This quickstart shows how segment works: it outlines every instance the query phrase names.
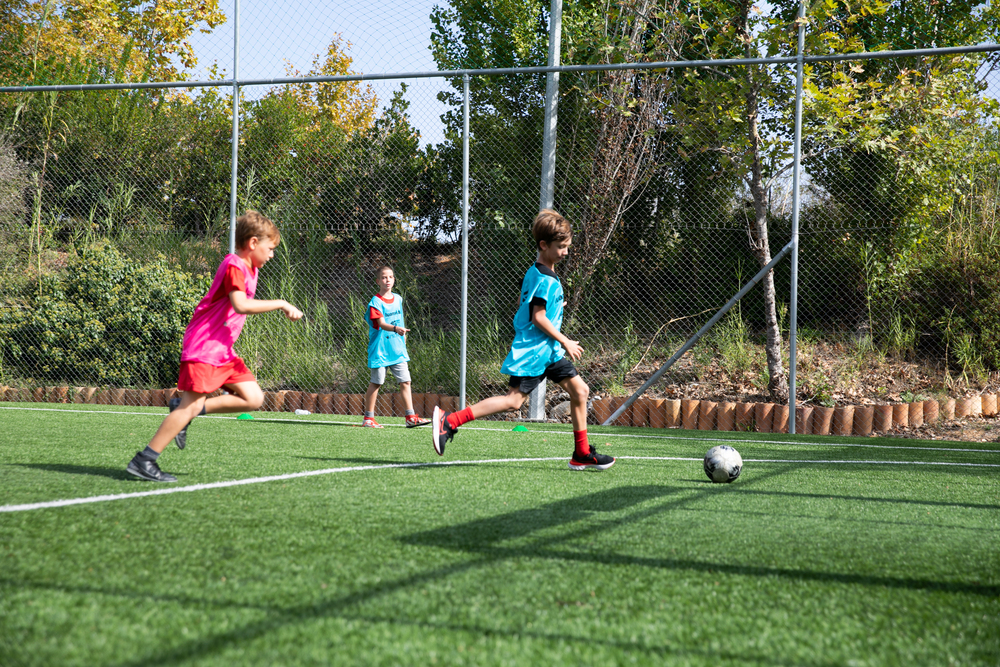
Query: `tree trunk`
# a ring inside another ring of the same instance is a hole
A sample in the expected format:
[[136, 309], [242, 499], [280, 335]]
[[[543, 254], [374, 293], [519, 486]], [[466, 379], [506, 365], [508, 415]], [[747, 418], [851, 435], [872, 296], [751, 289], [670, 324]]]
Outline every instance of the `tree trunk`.
[[[769, 246], [767, 218], [767, 197], [763, 182], [758, 100], [759, 82], [756, 66], [746, 66], [746, 113], [751, 155], [749, 182], [754, 211], [754, 220], [751, 230], [751, 247], [762, 269], [772, 258]], [[782, 339], [777, 316], [773, 269], [765, 275], [762, 282], [765, 306], [766, 355], [769, 376], [768, 391], [773, 400], [788, 401], [788, 384], [783, 365], [782, 354]], [[754, 57], [747, 28], [750, 3], [746, 1], [742, 7], [742, 30], [746, 38], [746, 54], [748, 58]]]
[[[655, 142], [654, 133], [662, 118], [664, 105], [672, 90], [671, 74], [635, 71], [612, 71], [600, 75], [599, 83], [588, 92], [596, 107], [599, 129], [586, 190], [579, 199], [586, 203], [573, 222], [576, 232], [566, 272], [565, 322], [571, 327], [586, 296], [590, 282], [620, 226], [624, 215], [657, 166], [653, 157]], [[615, 14], [620, 20], [608, 22], [606, 38], [614, 45], [625, 43], [626, 60], [654, 59], [667, 60], [676, 58], [676, 34], [672, 27], [661, 28], [662, 35], [652, 54], [647, 53], [651, 0], [632, 0], [607, 7], [609, 15]], [[676, 10], [678, 0], [672, 0], [663, 8], [666, 16]]]

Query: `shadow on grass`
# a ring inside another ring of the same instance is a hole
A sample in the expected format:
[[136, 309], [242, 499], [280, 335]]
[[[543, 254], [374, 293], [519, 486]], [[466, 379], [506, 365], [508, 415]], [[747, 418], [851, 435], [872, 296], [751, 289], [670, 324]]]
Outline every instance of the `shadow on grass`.
[[[351, 609], [372, 599], [432, 584], [475, 569], [495, 566], [497, 559], [488, 553], [481, 553], [472, 558], [393, 580], [382, 580], [355, 592], [329, 600], [288, 609], [256, 623], [246, 625], [214, 636], [192, 641], [167, 652], [140, 658], [122, 665], [166, 665], [204, 658], [290, 625], [309, 622], [320, 617], [338, 617], [354, 620], [362, 617]], [[641, 502], [677, 490], [667, 487], [650, 486], [616, 489], [587, 495], [552, 504], [564, 509], [559, 516], [548, 520], [549, 525], [578, 521], [600, 508], [606, 511], [622, 510]], [[538, 638], [575, 643], [582, 641], [659, 656], [675, 655], [677, 650], [662, 646], [641, 647], [629, 641], [597, 640], [592, 637], [579, 637], [568, 634], [537, 634]], [[545, 519], [542, 515], [550, 505], [538, 509], [512, 513], [513, 521], [503, 521], [500, 525], [505, 534], [527, 534], [538, 529], [537, 523], [519, 528], [513, 523], [522, 518]], [[512, 637], [527, 636], [522, 629], [501, 630], [459, 625], [454, 628], [465, 632], [484, 633]], [[437, 531], [430, 531], [402, 541], [422, 545], [422, 535], [433, 541]], [[478, 530], [487, 530], [491, 522], [485, 520], [475, 523]], [[449, 535], [445, 541], [460, 542], [458, 535]], [[422, 627], [433, 627], [437, 624], [421, 623]]]
[[40, 470], [70, 474], [104, 477], [117, 480], [136, 480], [137, 478], [125, 471], [125, 466], [118, 468], [74, 465], [68, 464], [29, 464], [21, 463], [16, 465], [22, 467]]
[[749, 491], [753, 495], [787, 497], [856, 502], [898, 504], [924, 506], [936, 506], [993, 511], [1000, 510], [1000, 505], [948, 502], [919, 499], [889, 498], [883, 497], [816, 494], [776, 491]]
[[[489, 519], [417, 534], [404, 538], [402, 542], [416, 545], [453, 548], [473, 553], [472, 558], [392, 580], [381, 580], [353, 593], [317, 603], [306, 604], [275, 613], [265, 619], [210, 637], [194, 640], [166, 652], [139, 658], [121, 665], [165, 665], [205, 658], [290, 625], [310, 622], [316, 618], [337, 617], [353, 620], [361, 617], [351, 609], [370, 600], [442, 581], [475, 569], [495, 567], [498, 561], [512, 556], [506, 550], [488, 546], [482, 549], [476, 547], [512, 537], [526, 537], [543, 527], [574, 524], [565, 539], [577, 538], [581, 533], [576, 524], [584, 520], [593, 530], [594, 514], [624, 511], [637, 504], [690, 489], [661, 486], [642, 486], [611, 489], [500, 516], [498, 522]], [[573, 643], [584, 641], [660, 658], [691, 653], [664, 646], [638, 646], [631, 641], [596, 640], [592, 637], [538, 633], [538, 638]], [[527, 635], [522, 629], [501, 630], [457, 625], [458, 630], [515, 637]], [[542, 539], [539, 548], [524, 548], [536, 557], [552, 557], [543, 550], [552, 542]], [[655, 509], [613, 520], [620, 525], [639, 520]], [[462, 530], [471, 530], [473, 534], [469, 543], [461, 535]], [[603, 563], [604, 556], [594, 554], [591, 560]], [[600, 530], [607, 530], [610, 526], [602, 524]], [[428, 627], [437, 627], [430, 623], [421, 623]]]
[[[839, 495], [827, 493], [819, 494], [796, 492], [764, 490], [757, 490], [751, 489], [746, 492], [753, 495], [845, 501], [926, 506], [957, 507], [971, 509], [994, 511], [1000, 509], [1000, 505], [940, 501], [915, 498]], [[798, 470], [811, 469], [826, 471], [826, 467], [819, 466], [801, 465]], [[946, 472], [953, 474], [963, 472], [956, 469], [951, 469]]]
[[[713, 493], [748, 493], [755, 484], [782, 473], [776, 470], [723, 490], [707, 483], [698, 487], [657, 485], [618, 487], [524, 509], [408, 535], [399, 540], [405, 544], [468, 554], [466, 559], [390, 580], [376, 580], [359, 590], [327, 600], [311, 602], [272, 613], [270, 617], [207, 637], [195, 639], [165, 651], [152, 652], [121, 665], [165, 665], [205, 659], [292, 625], [310, 623], [319, 618], [342, 618], [353, 622], [367, 619], [356, 607], [372, 600], [437, 583], [471, 571], [493, 569], [509, 561], [546, 559], [581, 567], [637, 566], [660, 570], [713, 573], [814, 582], [978, 595], [993, 598], [1000, 594], [1000, 586], [931, 581], [923, 579], [841, 573], [734, 564], [687, 559], [644, 557], [611, 551], [576, 550], [562, 545], [587, 543], [587, 537], [605, 535], [621, 527], [637, 524], [657, 515], [683, 509]], [[564, 633], [526, 632], [524, 628], [483, 627], [472, 624], [452, 624], [402, 618], [403, 612], [392, 618], [374, 620], [504, 637], [528, 637], [545, 641], [595, 644], [656, 660], [693, 656], [720, 658], [719, 652], [694, 650]], [[765, 664], [828, 665], [823, 659], [787, 661], [771, 652], [754, 658]], [[427, 562], [444, 562], [440, 555]]]
[[[46, 582], [33, 582], [0, 578], [0, 589], [15, 590], [42, 590], [79, 595], [115, 596], [134, 601], [150, 601], [174, 603], [224, 613], [229, 610], [254, 610], [270, 614], [267, 619], [208, 639], [196, 640], [156, 658], [116, 663], [122, 667], [133, 665], [166, 665], [197, 660], [240, 644], [247, 638], [258, 637], [285, 626], [311, 622], [317, 618], [339, 618], [354, 623], [415, 627], [437, 632], [453, 632], [475, 636], [578, 644], [584, 641], [588, 644], [662, 660], [690, 656], [736, 664], [762, 664], [784, 666], [834, 667], [843, 663], [826, 661], [784, 660], [772, 654], [742, 651], [738, 654], [707, 647], [703, 650], [679, 649], [673, 646], [637, 643], [632, 640], [608, 640], [589, 635], [583, 636], [523, 628], [502, 629], [493, 625], [408, 619], [399, 615], [383, 616], [353, 612], [349, 606], [365, 601], [357, 594], [290, 609], [207, 598], [195, 598], [188, 596], [143, 594], [133, 591], [84, 586], [62, 586]], [[377, 587], [369, 597], [392, 593], [402, 588], [419, 586], [434, 580], [429, 577], [415, 576], [398, 582], [393, 582]], [[428, 574], [446, 576], [479, 566], [481, 561], [438, 570]], [[294, 654], [288, 658], [294, 662]]]

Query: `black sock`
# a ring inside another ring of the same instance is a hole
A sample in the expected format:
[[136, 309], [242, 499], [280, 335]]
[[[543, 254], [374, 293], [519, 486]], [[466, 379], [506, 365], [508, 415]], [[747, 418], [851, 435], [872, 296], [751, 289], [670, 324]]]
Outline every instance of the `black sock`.
[[148, 445], [143, 451], [138, 453], [138, 457], [154, 461], [156, 461], [159, 456], [160, 456], [160, 452], [153, 451]]

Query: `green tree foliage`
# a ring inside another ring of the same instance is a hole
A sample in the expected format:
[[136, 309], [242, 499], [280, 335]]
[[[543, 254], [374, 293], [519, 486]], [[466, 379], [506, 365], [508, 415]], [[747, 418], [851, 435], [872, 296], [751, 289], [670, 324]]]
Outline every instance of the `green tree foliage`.
[[54, 0], [8, 0], [0, 14], [0, 42], [8, 56], [0, 72], [0, 76], [6, 85], [56, 83], [60, 66], [84, 62], [95, 77], [104, 78], [112, 75], [134, 80], [146, 77], [168, 81], [184, 79], [184, 71], [177, 68], [176, 61], [187, 70], [198, 62], [188, 38], [197, 30], [206, 32], [226, 21], [219, 9], [217, 0], [168, 0], [151, 3], [140, 0], [120, 0], [116, 2], [97, 0], [77, 0], [73, 2]]
[[[986, 78], [995, 55], [976, 54], [822, 63], [808, 67], [804, 141], [807, 169], [816, 186], [817, 198], [803, 216], [807, 224], [869, 229], [864, 239], [845, 239], [843, 251], [855, 264], [857, 293], [864, 293], [864, 310], [853, 314], [854, 319], [865, 321], [879, 343], [893, 338], [900, 312], [920, 332], [923, 346], [954, 351], [955, 330], [974, 330], [973, 341], [997, 328], [984, 304], [993, 296], [994, 264], [968, 259], [982, 251], [983, 236], [968, 225], [970, 210], [984, 211], [981, 178], [995, 167], [995, 132], [998, 104], [986, 94]], [[811, 16], [809, 51], [821, 53], [958, 46], [997, 41], [1000, 13], [987, 3], [958, 0], [929, 3], [872, 3], [855, 6], [823, 2]], [[956, 252], [956, 239], [967, 239], [966, 251]]]
[[[565, 212], [576, 225], [575, 250], [563, 272], [567, 293], [567, 327], [572, 330], [609, 323], [602, 306], [621, 306], [619, 295], [604, 296], [589, 289], [608, 270], [628, 273], [620, 253], [628, 246], [665, 232], [654, 213], [675, 182], [656, 176], [663, 171], [661, 160], [674, 161], [659, 148], [665, 101], [672, 92], [669, 72], [620, 72], [612, 75], [562, 75], [557, 136], [556, 207]], [[475, 77], [470, 81], [471, 221], [474, 231], [472, 239], [486, 265], [492, 252], [501, 255], [496, 260], [518, 273], [534, 256], [527, 230], [538, 208], [545, 76]], [[529, 66], [545, 65], [547, 56], [548, 4], [539, 2], [516, 4], [478, 0], [454, 3], [434, 13], [435, 30], [432, 39], [434, 55], [441, 69]], [[665, 34], [672, 34], [661, 17], [652, 14], [644, 3], [583, 2], [566, 6], [563, 18], [563, 64], [624, 62], [647, 59], [669, 59], [676, 55]], [[447, 114], [448, 132], [441, 153], [445, 167], [456, 181], [461, 175], [461, 80], [453, 79], [453, 91], [440, 96], [455, 109]], [[499, 292], [485, 303], [507, 303]], [[497, 286], [508, 289], [506, 279]]]
[[[920, 241], [929, 226], [938, 224], [969, 186], [969, 167], [980, 154], [985, 130], [997, 112], [996, 102], [982, 95], [987, 85], [979, 75], [990, 56], [981, 54], [822, 63], [809, 67], [805, 144], [807, 148], [806, 166], [815, 182], [830, 194], [844, 223], [888, 225], [894, 229], [892, 244], [900, 252]], [[831, 2], [821, 3], [814, 14], [809, 51], [822, 53], [960, 46], [998, 39], [998, 11], [983, 3], [964, 0], [927, 3], [870, 2], [855, 6]]]
[[30, 285], [21, 299], [12, 299], [0, 306], [0, 335], [4, 368], [17, 370], [22, 377], [48, 381], [74, 378], [97, 385], [168, 387], [175, 379], [183, 334], [193, 311], [209, 284], [208, 276], [196, 277], [171, 269], [163, 257], [141, 264], [123, 254], [111, 244], [90, 247], [71, 261], [64, 274], [47, 277]]

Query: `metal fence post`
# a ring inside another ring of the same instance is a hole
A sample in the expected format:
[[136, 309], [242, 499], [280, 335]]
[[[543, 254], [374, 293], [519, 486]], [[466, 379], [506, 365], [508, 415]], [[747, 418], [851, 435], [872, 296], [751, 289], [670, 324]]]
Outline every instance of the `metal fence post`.
[[[558, 122], [557, 108], [558, 104], [559, 72], [549, 72], [547, 75], [542, 158], [540, 197], [540, 209], [552, 209], [554, 202], [554, 184], [556, 153], [556, 130]], [[559, 65], [560, 59], [561, 25], [562, 0], [551, 0], [550, 19], [548, 66], [555, 67]], [[545, 400], [547, 383], [544, 378], [531, 393], [529, 399], [528, 418], [532, 420], [542, 420], [546, 419]]]
[[796, 377], [798, 258], [800, 191], [801, 152], [802, 99], [804, 68], [805, 1], [799, 5], [795, 106], [793, 161], [792, 212], [790, 301], [789, 314], [789, 379], [788, 383], [789, 397], [789, 413], [788, 430], [789, 434], [796, 434]]
[[469, 120], [470, 111], [469, 92], [470, 78], [467, 72], [463, 77], [463, 171], [462, 194], [462, 258], [461, 281], [461, 333], [459, 405], [463, 410], [466, 406], [467, 372], [468, 312], [468, 241], [469, 227], [468, 223], [469, 201]]
[[700, 340], [736, 303], [786, 256], [793, 249], [790, 242], [778, 253], [735, 295], [672, 356], [635, 392], [604, 421], [601, 425], [610, 425], [641, 396], [650, 387], [657, 382], [668, 369]]
[[[540, 197], [540, 209], [552, 208], [554, 201], [554, 184], [556, 153], [556, 132], [558, 121], [558, 106], [559, 72], [549, 72], [547, 75], [544, 119]], [[561, 22], [562, 0], [552, 0], [550, 12], [550, 30], [548, 60], [548, 67], [557, 67], [560, 61]]]
[[234, 65], [232, 86], [233, 90], [233, 115], [231, 157], [230, 225], [229, 238], [229, 253], [235, 253], [237, 193], [238, 185], [238, 158], [239, 136], [239, 28], [240, 6], [239, 0], [235, 0], [234, 17]]

